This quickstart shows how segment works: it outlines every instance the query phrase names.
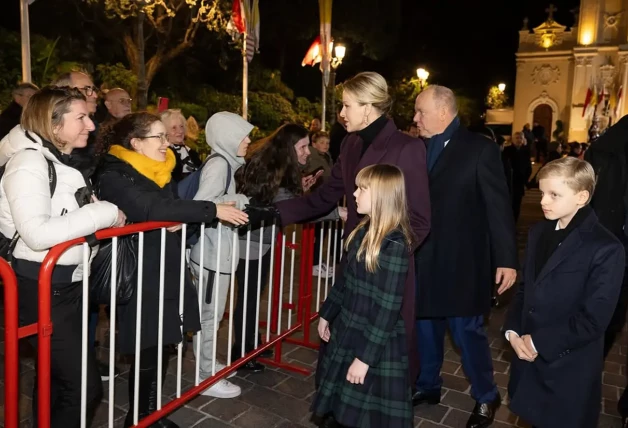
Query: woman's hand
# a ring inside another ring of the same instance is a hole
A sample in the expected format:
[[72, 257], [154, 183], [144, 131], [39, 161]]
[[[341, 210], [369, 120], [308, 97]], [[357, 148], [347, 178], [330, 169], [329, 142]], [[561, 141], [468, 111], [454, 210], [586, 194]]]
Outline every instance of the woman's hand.
[[330, 338], [329, 322], [323, 318], [319, 318], [318, 331], [320, 337], [323, 341], [328, 342]]
[[317, 174], [314, 175], [310, 175], [302, 177], [302, 185], [304, 192], [308, 192], [311, 188], [317, 181], [322, 175], [324, 171], [320, 170]]
[[347, 221], [348, 213], [348, 209], [345, 207], [338, 207], [338, 213], [343, 222], [345, 222]]
[[353, 384], [364, 384], [365, 377], [368, 371], [369, 366], [361, 361], [356, 357], [353, 362], [349, 368], [346, 379]]
[[224, 203], [216, 204], [216, 216], [219, 220], [235, 225], [244, 225], [248, 223], [248, 215], [239, 209], [235, 208], [235, 202], [226, 202]]
[[173, 232], [171, 233], [177, 232], [182, 229], [182, 224], [177, 225], [166, 228], [167, 231], [169, 232]]
[[125, 226], [127, 220], [126, 216], [122, 211], [118, 209], [118, 216], [116, 221], [113, 226], [114, 227], [121, 227]]

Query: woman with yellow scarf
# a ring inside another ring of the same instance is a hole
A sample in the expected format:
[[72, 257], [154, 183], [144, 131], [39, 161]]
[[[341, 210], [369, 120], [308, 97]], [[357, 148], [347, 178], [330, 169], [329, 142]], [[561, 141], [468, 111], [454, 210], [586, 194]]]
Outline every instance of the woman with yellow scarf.
[[[180, 200], [176, 194], [176, 186], [172, 180], [172, 172], [176, 164], [174, 152], [170, 149], [165, 127], [158, 117], [148, 113], [136, 113], [125, 116], [99, 137], [99, 152], [104, 155], [96, 180], [99, 198], [116, 204], [126, 215], [129, 222], [168, 221], [187, 223], [211, 223], [218, 220], [238, 225], [244, 224], [249, 220], [245, 213], [228, 204], [216, 204], [206, 201]], [[200, 324], [197, 294], [187, 270], [185, 274], [184, 307], [183, 315], [179, 311], [181, 241], [176, 228], [170, 228], [166, 236], [163, 322], [163, 349], [158, 349], [158, 320], [161, 247], [161, 231], [146, 232], [144, 237], [142, 297], [140, 372], [138, 402], [139, 420], [156, 411], [157, 387], [157, 360], [159, 352], [164, 352], [165, 347], [182, 341], [181, 323], [184, 333], [200, 331]], [[128, 304], [118, 308], [119, 320], [119, 352], [126, 354], [135, 354], [137, 303], [135, 295]], [[133, 426], [134, 369], [131, 365], [128, 384], [129, 390], [130, 408], [124, 427]], [[176, 424], [166, 418], [152, 426], [176, 428]], [[168, 355], [163, 358], [162, 379], [166, 377]]]

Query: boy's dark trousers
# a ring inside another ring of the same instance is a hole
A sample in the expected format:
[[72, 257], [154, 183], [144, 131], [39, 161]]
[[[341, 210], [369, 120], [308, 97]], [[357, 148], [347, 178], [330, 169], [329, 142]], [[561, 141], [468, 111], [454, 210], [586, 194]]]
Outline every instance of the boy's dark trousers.
[[[80, 427], [81, 401], [82, 322], [82, 292], [83, 286], [81, 282], [52, 284], [51, 316], [53, 325], [53, 333], [51, 337], [51, 428], [76, 428]], [[38, 321], [38, 281], [18, 276], [19, 294], [25, 297], [19, 300], [20, 325], [27, 325]], [[87, 346], [87, 427], [91, 424], [95, 411], [103, 395], [102, 384], [92, 346]], [[37, 378], [35, 378], [33, 394], [33, 426], [37, 426]], [[37, 350], [37, 340], [34, 336], [29, 341]]]

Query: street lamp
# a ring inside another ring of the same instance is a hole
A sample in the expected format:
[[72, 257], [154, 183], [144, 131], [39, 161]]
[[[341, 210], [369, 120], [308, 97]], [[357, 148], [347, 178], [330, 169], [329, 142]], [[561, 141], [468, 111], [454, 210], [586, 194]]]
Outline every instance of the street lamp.
[[430, 73], [426, 70], [424, 68], [421, 68], [417, 69], [417, 76], [419, 80], [420, 88], [422, 91], [427, 81]]
[[498, 88], [501, 93], [503, 93], [505, 91], [506, 85], [504, 83], [500, 83], [499, 85], [498, 83]]
[[330, 49], [330, 54], [333, 50], [334, 55], [331, 59], [330, 63], [331, 67], [330, 73], [331, 91], [331, 116], [330, 123], [333, 125], [336, 121], [336, 96], [335, 89], [336, 69], [341, 65], [344, 58], [346, 54], [346, 46], [338, 44], [333, 48], [335, 49]]

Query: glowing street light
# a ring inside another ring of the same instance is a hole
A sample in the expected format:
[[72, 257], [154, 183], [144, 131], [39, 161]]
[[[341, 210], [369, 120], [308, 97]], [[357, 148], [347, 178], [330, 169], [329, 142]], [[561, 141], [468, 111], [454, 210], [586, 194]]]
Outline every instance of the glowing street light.
[[423, 89], [426, 83], [430, 73], [426, 70], [424, 68], [420, 68], [418, 69], [417, 70], [417, 76], [419, 80], [421, 90], [422, 89]]
[[503, 93], [505, 91], [506, 85], [504, 83], [500, 83], [499, 85], [498, 83], [498, 88], [501, 93]]

